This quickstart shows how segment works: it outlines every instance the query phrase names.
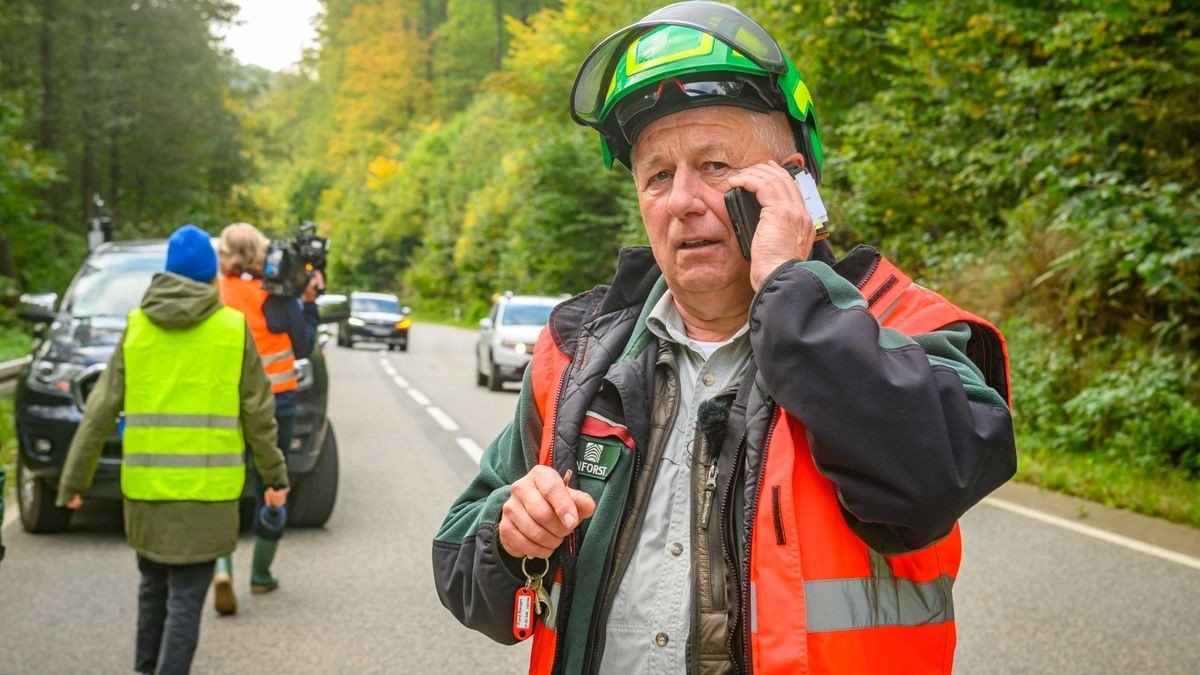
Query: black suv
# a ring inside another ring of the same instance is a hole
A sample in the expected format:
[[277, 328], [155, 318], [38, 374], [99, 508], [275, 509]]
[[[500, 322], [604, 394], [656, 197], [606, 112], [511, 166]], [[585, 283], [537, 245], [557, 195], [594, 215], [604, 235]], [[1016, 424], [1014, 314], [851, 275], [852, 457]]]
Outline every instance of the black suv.
[[[69, 446], [89, 395], [126, 326], [126, 315], [139, 303], [154, 274], [164, 268], [167, 246], [162, 240], [102, 244], [89, 255], [68, 288], [60, 304], [53, 293], [21, 296], [20, 317], [40, 324], [32, 358], [19, 376], [15, 397], [16, 430], [18, 439], [17, 490], [22, 525], [29, 532], [57, 532], [68, 527], [72, 511], [55, 506], [56, 489]], [[299, 526], [322, 526], [332, 513], [338, 484], [338, 454], [334, 431], [326, 415], [328, 380], [322, 349], [315, 346], [308, 359], [298, 360], [299, 388], [295, 436], [286, 454], [293, 489], [289, 495], [288, 523]], [[86, 497], [92, 499], [120, 499], [121, 440], [115, 432], [105, 443], [92, 487]], [[253, 481], [248, 479], [244, 497], [252, 497]]]

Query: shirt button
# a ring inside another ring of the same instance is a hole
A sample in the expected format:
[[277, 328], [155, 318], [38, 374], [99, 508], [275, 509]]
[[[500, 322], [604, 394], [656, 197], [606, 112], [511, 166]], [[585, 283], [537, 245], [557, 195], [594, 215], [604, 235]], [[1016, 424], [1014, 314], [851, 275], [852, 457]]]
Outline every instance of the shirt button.
[[705, 373], [703, 376], [703, 383], [707, 386], [713, 386], [715, 383], [715, 377], [710, 373]]
[[670, 546], [670, 551], [673, 556], [678, 556], [682, 554], [683, 548], [680, 543], [675, 543]]
[[664, 647], [669, 643], [669, 638], [667, 634], [661, 632], [656, 635], [655, 639], [655, 643], [660, 647]]

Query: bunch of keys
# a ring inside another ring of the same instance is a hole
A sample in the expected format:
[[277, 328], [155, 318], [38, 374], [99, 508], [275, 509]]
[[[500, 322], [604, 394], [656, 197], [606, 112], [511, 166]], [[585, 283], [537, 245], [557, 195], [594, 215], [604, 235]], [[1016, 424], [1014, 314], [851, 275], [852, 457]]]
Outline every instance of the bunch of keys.
[[[538, 558], [545, 565], [539, 574], [531, 574], [528, 569], [528, 563], [534, 558], [524, 557], [521, 564], [522, 572], [526, 579], [525, 585], [516, 591], [514, 601], [513, 634], [519, 640], [524, 640], [532, 635], [534, 618], [550, 612], [551, 602], [549, 593], [543, 585], [543, 578], [550, 570], [550, 560]], [[569, 470], [564, 474], [564, 484], [568, 484], [573, 471]]]
[[515, 592], [514, 605], [513, 634], [519, 640], [525, 640], [533, 634], [533, 625], [534, 617], [540, 617], [544, 612], [548, 613], [550, 609], [550, 596], [543, 584], [543, 578], [550, 568], [549, 559], [536, 559], [544, 561], [545, 566], [539, 574], [531, 574], [528, 570], [528, 563], [533, 558], [525, 557], [522, 561], [522, 572], [526, 578], [526, 584]]

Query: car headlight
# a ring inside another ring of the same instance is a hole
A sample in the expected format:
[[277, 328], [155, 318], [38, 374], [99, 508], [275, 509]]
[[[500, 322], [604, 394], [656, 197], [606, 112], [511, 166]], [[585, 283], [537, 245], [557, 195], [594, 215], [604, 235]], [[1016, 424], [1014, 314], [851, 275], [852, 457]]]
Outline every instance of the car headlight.
[[399, 321], [395, 324], [396, 328], [401, 330], [408, 329], [411, 325], [412, 321], [410, 317], [405, 317]]
[[501, 345], [504, 347], [512, 350], [518, 354], [523, 354], [527, 353], [528, 349], [527, 345], [525, 343], [516, 341], [501, 340]]
[[297, 359], [294, 364], [297, 375], [297, 392], [301, 392], [311, 388], [314, 382], [314, 375], [312, 363], [307, 359]]
[[349, 325], [357, 327], [361, 327], [365, 326], [365, 320], [355, 317], [351, 317], [346, 321]]
[[31, 389], [44, 393], [67, 395], [71, 394], [71, 384], [74, 377], [84, 370], [84, 366], [76, 363], [50, 361], [50, 360], [41, 359], [34, 362], [30, 368], [26, 382]]

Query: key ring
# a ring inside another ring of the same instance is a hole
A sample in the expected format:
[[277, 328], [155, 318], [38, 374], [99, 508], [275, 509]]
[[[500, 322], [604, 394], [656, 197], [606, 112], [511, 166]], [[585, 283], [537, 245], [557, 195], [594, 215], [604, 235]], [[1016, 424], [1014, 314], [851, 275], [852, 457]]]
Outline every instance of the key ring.
[[[521, 564], [522, 573], [526, 576], [527, 579], [532, 579], [535, 575], [530, 574], [527, 570], [526, 567], [528, 561], [534, 558], [524, 557]], [[545, 558], [535, 558], [540, 559], [545, 563], [545, 567], [542, 573], [535, 576], [538, 578], [542, 578], [548, 573], [550, 566], [550, 561]]]

